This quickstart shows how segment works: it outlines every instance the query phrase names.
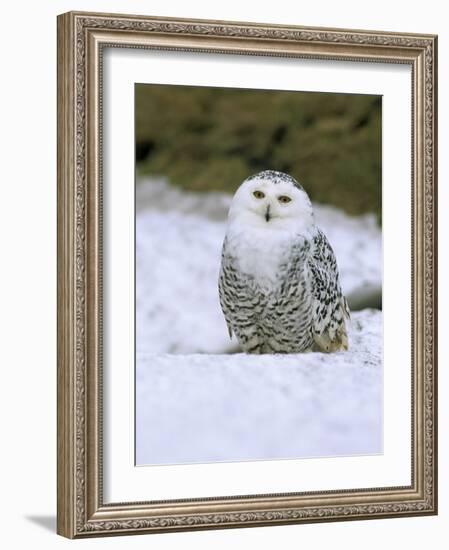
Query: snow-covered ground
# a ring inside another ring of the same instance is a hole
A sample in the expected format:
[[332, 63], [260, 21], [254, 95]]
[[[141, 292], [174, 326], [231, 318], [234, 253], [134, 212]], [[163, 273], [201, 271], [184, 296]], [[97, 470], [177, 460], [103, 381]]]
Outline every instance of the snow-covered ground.
[[[376, 309], [353, 312], [349, 336], [350, 351], [344, 353], [252, 356], [241, 353], [235, 341], [230, 341], [219, 303], [217, 282], [227, 214], [231, 197], [221, 193], [198, 194], [177, 190], [162, 179], [148, 179], [138, 182], [136, 190], [136, 458], [138, 464], [160, 464], [373, 454], [382, 453], [382, 313]], [[381, 295], [381, 233], [373, 216], [351, 217], [332, 207], [315, 205], [316, 221], [325, 231], [336, 253], [343, 290], [350, 300], [371, 289]]]
[[[158, 353], [225, 353], [239, 351], [236, 342], [230, 342], [218, 299], [217, 285], [221, 248], [225, 232], [226, 219], [231, 197], [221, 193], [200, 194], [181, 191], [171, 186], [163, 179], [148, 178], [138, 181], [136, 188], [136, 338], [137, 352]], [[352, 297], [359, 299], [361, 292], [380, 292], [382, 275], [381, 232], [373, 216], [350, 217], [334, 207], [314, 205], [317, 223], [326, 233], [337, 257], [343, 290], [350, 302]]]
[[184, 463], [373, 454], [382, 453], [382, 313], [375, 310], [354, 312], [349, 335], [350, 351], [331, 354], [313, 353], [294, 355], [272, 355], [254, 356], [242, 354], [206, 355], [202, 354], [182, 355], [138, 353], [136, 372], [136, 464]]

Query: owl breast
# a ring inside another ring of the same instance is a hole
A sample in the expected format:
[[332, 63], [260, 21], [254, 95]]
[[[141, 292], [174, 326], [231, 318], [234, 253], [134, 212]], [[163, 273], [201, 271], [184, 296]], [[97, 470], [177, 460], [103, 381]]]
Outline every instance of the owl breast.
[[313, 342], [312, 327], [312, 298], [306, 257], [311, 247], [306, 237], [295, 236], [282, 232], [271, 232], [257, 230], [240, 232], [231, 232], [227, 235], [223, 253], [220, 281], [220, 301], [230, 329], [235, 333], [244, 351], [252, 353], [297, 353], [310, 348]]
[[253, 229], [252, 231], [238, 232], [233, 232], [228, 235], [228, 254], [234, 258], [236, 267], [240, 272], [250, 278], [261, 287], [269, 291], [276, 287], [289, 259], [291, 248], [291, 240], [288, 235], [280, 234], [269, 234], [258, 229]]

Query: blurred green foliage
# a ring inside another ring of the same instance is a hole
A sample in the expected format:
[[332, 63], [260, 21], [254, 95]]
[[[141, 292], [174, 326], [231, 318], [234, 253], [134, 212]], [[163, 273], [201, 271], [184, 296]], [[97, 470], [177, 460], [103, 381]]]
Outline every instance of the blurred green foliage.
[[366, 95], [235, 89], [139, 84], [136, 88], [136, 148], [137, 170], [139, 174], [164, 175], [174, 184], [190, 190], [203, 191], [218, 190], [233, 193], [246, 177], [265, 169], [280, 170], [294, 176], [304, 187], [314, 201], [338, 206], [351, 214], [375, 212], [380, 220], [381, 204], [381, 96]]

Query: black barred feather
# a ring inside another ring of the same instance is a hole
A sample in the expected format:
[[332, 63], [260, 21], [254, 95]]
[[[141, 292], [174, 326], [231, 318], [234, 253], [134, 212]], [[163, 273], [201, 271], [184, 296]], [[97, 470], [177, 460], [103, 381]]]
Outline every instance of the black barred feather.
[[237, 261], [230, 252], [225, 238], [222, 251], [222, 260], [219, 281], [219, 297], [230, 335], [235, 334], [243, 350], [248, 353], [298, 353], [313, 350], [329, 352], [348, 349], [345, 321], [349, 316], [349, 309], [340, 287], [337, 264], [333, 251], [324, 233], [315, 227], [311, 239], [299, 235], [293, 244], [288, 259], [279, 266], [276, 284], [268, 290], [260, 285], [254, 277], [239, 271]]

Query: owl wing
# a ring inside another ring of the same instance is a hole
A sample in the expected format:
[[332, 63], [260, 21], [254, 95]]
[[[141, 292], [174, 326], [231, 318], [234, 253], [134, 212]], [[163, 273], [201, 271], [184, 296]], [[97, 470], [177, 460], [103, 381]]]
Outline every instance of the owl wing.
[[313, 333], [316, 351], [329, 351], [348, 350], [348, 341], [345, 321], [351, 317], [346, 299], [343, 295], [340, 287], [337, 263], [333, 250], [324, 233], [318, 229], [312, 241], [307, 263], [308, 269], [311, 277], [312, 297]]
[[254, 318], [258, 316], [258, 311], [260, 310], [262, 298], [255, 288], [253, 277], [241, 271], [235, 258], [229, 249], [226, 237], [223, 244], [221, 264], [218, 285], [220, 303], [227, 325], [230, 338], [235, 333], [240, 343], [246, 342], [253, 336], [254, 322]]
[[222, 254], [218, 285], [220, 305], [227, 325], [229, 336], [231, 339], [233, 333], [231, 323], [231, 316], [233, 305], [233, 288], [236, 280], [235, 273], [235, 268], [233, 264], [232, 259], [226, 252], [227, 246], [227, 241], [225, 237], [222, 249]]

